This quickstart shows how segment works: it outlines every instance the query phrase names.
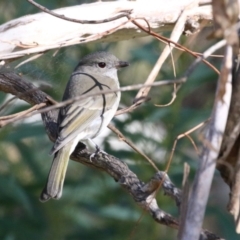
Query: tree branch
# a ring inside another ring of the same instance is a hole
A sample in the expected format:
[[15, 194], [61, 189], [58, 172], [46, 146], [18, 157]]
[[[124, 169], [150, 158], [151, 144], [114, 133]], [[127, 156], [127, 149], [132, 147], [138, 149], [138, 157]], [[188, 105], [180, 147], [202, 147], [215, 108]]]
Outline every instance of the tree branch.
[[81, 5], [54, 10], [54, 13], [65, 17], [65, 20], [53, 16], [47, 13], [39, 13], [26, 16], [10, 21], [0, 26], [0, 59], [11, 59], [21, 57], [30, 54], [38, 54], [48, 50], [77, 44], [81, 44], [94, 41], [99, 41], [110, 42], [131, 39], [148, 35], [148, 33], [142, 31], [125, 17], [108, 22], [97, 24], [83, 24], [67, 21], [66, 18], [75, 19], [79, 21], [90, 21], [98, 22], [103, 19], [112, 19], [122, 14], [130, 13], [129, 16], [133, 19], [137, 19], [146, 28], [150, 26], [152, 30], [158, 33], [172, 30], [183, 10], [187, 10], [187, 16], [185, 28], [197, 30], [202, 20], [206, 20], [207, 24], [211, 24], [212, 17], [210, 4], [203, 6], [198, 6], [195, 0], [174, 0], [166, 2], [165, 0], [159, 0], [151, 4], [147, 1], [131, 1], [99, 2]]
[[[75, 161], [91, 167], [96, 168], [105, 172], [111, 176], [116, 181], [130, 194], [136, 203], [150, 214], [156, 222], [172, 228], [178, 229], [179, 226], [178, 221], [169, 214], [161, 210], [158, 205], [155, 196], [159, 189], [162, 188], [165, 194], [174, 199], [177, 206], [179, 209], [181, 202], [181, 191], [174, 186], [165, 172], [159, 171], [155, 175], [147, 184], [138, 179], [137, 175], [128, 168], [127, 164], [111, 155], [101, 153], [90, 160], [91, 152], [89, 152], [84, 144], [80, 142], [71, 156], [71, 159]], [[0, 72], [0, 91], [7, 93], [10, 93], [27, 102], [32, 105], [44, 103], [48, 106], [52, 104], [49, 100], [49, 96], [35, 87], [32, 83], [28, 82], [16, 74], [11, 72]], [[50, 111], [41, 113], [48, 137], [53, 141], [56, 139], [57, 131], [57, 118], [58, 110], [54, 109]], [[220, 239], [220, 238], [206, 230], [202, 230], [201, 235], [202, 239], [210, 240], [211, 239]]]

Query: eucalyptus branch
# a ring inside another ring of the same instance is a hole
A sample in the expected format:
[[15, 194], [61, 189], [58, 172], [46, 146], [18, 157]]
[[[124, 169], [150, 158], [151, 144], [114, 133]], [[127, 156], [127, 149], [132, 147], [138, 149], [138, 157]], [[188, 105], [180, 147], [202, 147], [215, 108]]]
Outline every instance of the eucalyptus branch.
[[105, 19], [99, 20], [81, 20], [67, 17], [61, 14], [58, 14], [39, 4], [32, 0], [26, 0], [30, 3], [42, 11], [56, 17], [67, 21], [84, 24], [99, 24], [109, 22], [125, 17], [129, 16], [132, 10], [126, 10], [121, 12], [116, 16]]
[[[175, 187], [165, 172], [158, 171], [147, 184], [143, 182], [128, 168], [127, 164], [111, 155], [103, 153], [96, 155], [90, 160], [91, 154], [83, 143], [79, 142], [75, 150], [71, 155], [71, 159], [83, 164], [103, 171], [110, 175], [116, 181], [129, 193], [137, 204], [151, 215], [156, 222], [178, 230], [179, 226], [178, 221], [169, 214], [160, 209], [157, 203], [155, 196], [158, 189], [162, 188], [165, 194], [175, 200], [177, 207], [181, 206], [181, 191]], [[26, 81], [21, 77], [14, 73], [0, 73], [0, 91], [18, 96], [19, 95], [21, 99], [33, 105], [44, 103], [49, 106], [52, 104], [49, 100], [49, 96], [40, 90], [36, 88], [33, 84]], [[55, 141], [57, 134], [57, 109], [55, 108], [42, 113], [42, 119], [49, 137], [53, 141]], [[201, 239], [209, 240], [212, 239], [220, 239], [220, 238], [206, 230], [202, 230], [201, 235]], [[29, 91], [32, 89], [36, 89], [33, 91]]]

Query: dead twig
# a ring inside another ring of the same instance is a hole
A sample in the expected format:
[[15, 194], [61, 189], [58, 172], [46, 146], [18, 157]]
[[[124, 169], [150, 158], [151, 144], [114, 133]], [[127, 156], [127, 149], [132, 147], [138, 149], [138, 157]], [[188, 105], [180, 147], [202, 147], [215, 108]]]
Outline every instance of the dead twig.
[[37, 104], [30, 108], [24, 111], [14, 114], [6, 116], [0, 117], [0, 127], [2, 127], [10, 123], [12, 123], [20, 119], [29, 117], [31, 114], [33, 112], [46, 106], [46, 103], [39, 103], [41, 104]]
[[122, 11], [116, 16], [110, 18], [99, 20], [82, 20], [70, 18], [60, 14], [58, 14], [54, 12], [39, 4], [32, 0], [26, 0], [30, 3], [35, 6], [42, 11], [56, 17], [67, 21], [84, 24], [99, 24], [109, 22], [125, 17], [129, 16], [129, 15], [132, 11], [133, 10], [128, 10]]
[[186, 137], [189, 139], [193, 146], [198, 156], [199, 154], [199, 152], [197, 147], [193, 140], [189, 135], [190, 134], [203, 126], [209, 121], [209, 119], [205, 121], [192, 128], [184, 133], [181, 134], [177, 136], [177, 137], [174, 141], [174, 143], [168, 160], [167, 165], [165, 169], [165, 170], [167, 173], [169, 169], [171, 164], [176, 147], [177, 143], [181, 138]]
[[[144, 84], [150, 84], [154, 82], [161, 68], [167, 57], [168, 57], [170, 53], [172, 58], [172, 45], [170, 42], [166, 42], [167, 45], [165, 47], [154, 66], [147, 79]], [[177, 42], [182, 34], [185, 25], [185, 21], [186, 17], [185, 11], [183, 11], [176, 24], [171, 34], [170, 39], [175, 42]], [[152, 87], [150, 87], [146, 88], [140, 89], [135, 98], [136, 99], [147, 96], [151, 88]], [[131, 21], [141, 29], [140, 26], [144, 29], [149, 33], [153, 33], [152, 32], [150, 25], [146, 19], [142, 19], [147, 23], [148, 28], [149, 29], [147, 29], [139, 24], [140, 25], [135, 24], [137, 19], [133, 20], [131, 19], [133, 18], [128, 17]], [[175, 69], [173, 58], [172, 59], [173, 67], [175, 73]], [[175, 74], [175, 78], [176, 76], [176, 72]]]
[[173, 86], [174, 89], [172, 93], [172, 98], [169, 103], [161, 105], [162, 104], [155, 104], [156, 107], [165, 107], [169, 106], [173, 103], [177, 96], [176, 92], [177, 94], [177, 87], [175, 83]]
[[[73, 103], [74, 102], [90, 97], [92, 97], [98, 95], [111, 93], [119, 91], [130, 91], [145, 87], [146, 86], [148, 86], [144, 84], [135, 84], [137, 85], [132, 85], [124, 87], [118, 88], [120, 89], [109, 90], [105, 90], [98, 93], [90, 94], [85, 94], [81, 96], [76, 97], [47, 107], [39, 109], [36, 111], [32, 111], [27, 114], [20, 115], [14, 120], [19, 120], [24, 118], [32, 116], [36, 114], [43, 113], [54, 110]], [[182, 79], [178, 79], [180, 80], [167, 80], [159, 82], [156, 82], [150, 85], [158, 86], [160, 86], [167, 85], [177, 83], [182, 83], [186, 80]], [[135, 108], [139, 103], [137, 104], [132, 104], [135, 106], [130, 107], [127, 111], [126, 109], [122, 111], [122, 113], [126, 113], [126, 112], [131, 110]], [[12, 120], [7, 121], [9, 122], [5, 122], [6, 124], [14, 121]], [[117, 113], [118, 116], [121, 113]]]
[[129, 140], [115, 127], [113, 125], [109, 124], [108, 127], [110, 129], [117, 135], [121, 142], [122, 141], [123, 141], [128, 145], [135, 151], [145, 158], [153, 167], [156, 171], [159, 171], [158, 167], [155, 164], [149, 157], [140, 150]]
[[[173, 41], [152, 31], [152, 30], [150, 31], [133, 19], [129, 17], [132, 23], [139, 27], [139, 28], [147, 33], [152, 36], [164, 42], [169, 44], [170, 43], [177, 47], [183, 51], [184, 51], [190, 54], [196, 58], [200, 57], [194, 52], [185, 47], [184, 46]], [[204, 59], [201, 59], [204, 63], [212, 69], [218, 74], [220, 74], [220, 73], [214, 66]]]

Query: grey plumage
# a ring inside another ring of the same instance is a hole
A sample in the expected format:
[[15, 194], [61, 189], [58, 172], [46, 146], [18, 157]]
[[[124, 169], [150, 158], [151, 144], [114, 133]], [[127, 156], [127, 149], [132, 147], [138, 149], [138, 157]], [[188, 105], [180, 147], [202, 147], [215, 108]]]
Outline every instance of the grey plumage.
[[[116, 111], [120, 100], [120, 92], [115, 92], [108, 94], [100, 94], [77, 101], [60, 109], [58, 119], [58, 137], [51, 151], [54, 156], [47, 183], [40, 197], [40, 201], [46, 201], [52, 198], [59, 199], [62, 194], [62, 189], [66, 172], [70, 154], [73, 152], [77, 144], [81, 140], [92, 139], [96, 137], [101, 131], [110, 122]], [[101, 91], [119, 89], [119, 84], [117, 74], [117, 70], [122, 67], [128, 66], [128, 63], [120, 61], [112, 54], [105, 52], [97, 52], [88, 55], [81, 60], [73, 72], [67, 85], [63, 96], [63, 100], [69, 99], [89, 93], [98, 93]]]

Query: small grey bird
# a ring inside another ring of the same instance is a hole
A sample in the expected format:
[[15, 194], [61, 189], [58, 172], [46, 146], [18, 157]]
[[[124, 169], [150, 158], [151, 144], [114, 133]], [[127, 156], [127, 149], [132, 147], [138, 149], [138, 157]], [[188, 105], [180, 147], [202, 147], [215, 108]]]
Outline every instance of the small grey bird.
[[84, 98], [60, 109], [58, 119], [58, 137], [51, 151], [54, 156], [52, 164], [46, 185], [40, 197], [40, 201], [46, 201], [52, 198], [57, 199], [61, 198], [64, 180], [70, 155], [74, 150], [79, 141], [95, 138], [108, 124], [113, 117], [118, 107], [120, 99], [120, 92], [116, 92], [105, 94], [98, 94], [99, 92], [109, 90], [114, 90], [119, 88], [119, 83], [117, 74], [117, 70], [129, 65], [127, 62], [121, 61], [111, 54], [103, 51], [93, 53], [86, 56], [81, 60], [73, 72], [67, 85], [63, 97], [63, 101], [86, 94], [95, 93], [99, 95]]

